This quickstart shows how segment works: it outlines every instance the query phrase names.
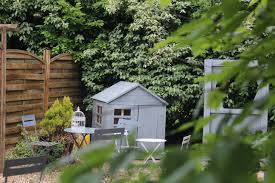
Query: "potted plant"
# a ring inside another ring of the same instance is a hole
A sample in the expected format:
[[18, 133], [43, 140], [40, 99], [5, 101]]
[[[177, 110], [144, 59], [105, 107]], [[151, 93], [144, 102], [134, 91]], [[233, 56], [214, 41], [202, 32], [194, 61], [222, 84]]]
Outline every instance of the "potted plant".
[[73, 145], [73, 141], [71, 141], [67, 134], [64, 131], [64, 129], [70, 127], [73, 113], [73, 105], [69, 97], [65, 97], [64, 96], [63, 101], [55, 100], [54, 104], [49, 108], [45, 115], [44, 119], [39, 123], [40, 129], [40, 135], [50, 141], [55, 141], [64, 144], [64, 153], [68, 153], [71, 152]]

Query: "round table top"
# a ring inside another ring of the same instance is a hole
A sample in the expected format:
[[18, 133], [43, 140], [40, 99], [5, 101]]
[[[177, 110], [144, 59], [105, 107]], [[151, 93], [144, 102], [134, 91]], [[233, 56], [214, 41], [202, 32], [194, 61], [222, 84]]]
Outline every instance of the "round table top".
[[83, 127], [79, 127], [81, 128], [65, 128], [64, 131], [69, 133], [84, 134], [93, 134], [94, 132], [97, 128]]
[[166, 142], [166, 140], [165, 139], [161, 139], [147, 138], [140, 138], [135, 140], [138, 142], [152, 142], [152, 143], [156, 142], [161, 143], [162, 142]]

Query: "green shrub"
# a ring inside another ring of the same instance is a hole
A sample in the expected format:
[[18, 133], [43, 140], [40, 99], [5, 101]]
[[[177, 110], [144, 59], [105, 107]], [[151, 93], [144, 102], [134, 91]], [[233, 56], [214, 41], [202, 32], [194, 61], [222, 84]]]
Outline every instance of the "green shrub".
[[[64, 151], [66, 141], [63, 139], [66, 139], [64, 131], [64, 128], [69, 127], [71, 122], [71, 118], [73, 113], [73, 105], [71, 102], [69, 97], [64, 97], [63, 101], [56, 100], [54, 103], [46, 113], [44, 118], [39, 124], [41, 128], [39, 135], [43, 137], [43, 141], [46, 138], [51, 141], [60, 142], [54, 146], [49, 155], [49, 160], [50, 162], [54, 161], [62, 156]], [[46, 153], [45, 152], [45, 148], [41, 147], [37, 147], [33, 149], [30, 143], [39, 140], [38, 137], [30, 133], [26, 133], [23, 129], [21, 137], [16, 146], [8, 151], [6, 158], [9, 159], [14, 159], [19, 158], [30, 157]]]
[[24, 129], [21, 133], [21, 136], [18, 142], [15, 147], [11, 148], [6, 155], [6, 159], [14, 159], [30, 157], [34, 156], [34, 152], [33, 151], [30, 143], [38, 140], [37, 136], [35, 136], [33, 135], [28, 133], [28, 135]]
[[[31, 142], [38, 141], [38, 137], [32, 134], [28, 133], [28, 134], [23, 130], [21, 134], [21, 137], [15, 147], [11, 148], [6, 155], [5, 159], [16, 159], [30, 157], [41, 155], [44, 155], [46, 151], [47, 150], [43, 147], [37, 147], [34, 149], [32, 148], [31, 143]], [[61, 157], [62, 157], [64, 150], [64, 145], [63, 143], [59, 143], [53, 147], [49, 154], [49, 162], [52, 162], [56, 160]]]
[[57, 143], [59, 144], [55, 145], [53, 149], [51, 150], [49, 158], [49, 161], [52, 162], [62, 157], [62, 156], [64, 152], [65, 145], [62, 143]]
[[39, 124], [41, 128], [40, 132], [43, 137], [45, 137], [45, 136], [49, 138], [49, 140], [62, 141], [64, 134], [65, 136], [64, 128], [66, 128], [70, 126], [73, 112], [73, 105], [71, 102], [69, 97], [64, 97], [63, 101], [61, 102], [57, 99], [51, 107], [50, 107], [46, 113], [44, 118]]

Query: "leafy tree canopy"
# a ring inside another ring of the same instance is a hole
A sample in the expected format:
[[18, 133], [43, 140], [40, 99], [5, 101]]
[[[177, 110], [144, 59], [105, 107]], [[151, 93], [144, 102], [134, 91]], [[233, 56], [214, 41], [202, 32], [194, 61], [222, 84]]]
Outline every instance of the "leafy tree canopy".
[[156, 4], [151, 5], [146, 3], [133, 0], [122, 2], [112, 9], [112, 13], [114, 17], [124, 16], [117, 19], [118, 21], [116, 27], [99, 35], [95, 41], [91, 42], [80, 58], [83, 67], [83, 79], [89, 91], [89, 95], [86, 101], [91, 104], [90, 96], [106, 87], [111, 85], [120, 80], [126, 80], [141, 83], [168, 101], [169, 105], [168, 119], [171, 125], [177, 120], [184, 121], [190, 118], [197, 101], [199, 99], [201, 92], [199, 85], [193, 80], [198, 76], [202, 75], [202, 63], [194, 59], [191, 51], [188, 47], [175, 51], [173, 49], [173, 45], [166, 46], [165, 48], [159, 49], [156, 53], [152, 55], [149, 50], [154, 44], [168, 36], [170, 32], [184, 22], [188, 21], [196, 7], [191, 2], [185, 1], [176, 1], [164, 11]]
[[5, 23], [19, 23], [19, 31], [12, 34], [9, 47], [29, 50], [38, 54], [42, 54], [43, 49], [48, 48], [52, 50], [53, 54], [64, 52], [71, 52], [82, 65], [82, 80], [86, 87], [88, 95], [85, 100], [89, 110], [92, 104], [91, 96], [96, 93], [120, 80], [127, 80], [141, 83], [169, 102], [168, 114], [168, 128], [174, 128], [175, 121], [180, 122], [176, 126], [192, 118], [192, 113], [201, 94], [201, 89], [195, 79], [202, 74], [202, 62], [194, 58], [191, 49], [187, 46], [179, 50], [173, 50], [174, 45], [170, 45], [160, 49], [155, 53], [151, 54], [150, 49], [158, 42], [164, 39], [173, 31], [182, 24], [188, 22], [195, 17], [200, 17], [199, 12], [209, 8], [215, 2], [209, 1], [196, 1], [192, 0], [186, 1], [173, 1], [167, 8], [162, 9], [158, 1], [118, 0], [109, 1], [99, 0], [23, 0], [19, 1], [13, 0], [2, 0], [0, 4], [0, 22]]

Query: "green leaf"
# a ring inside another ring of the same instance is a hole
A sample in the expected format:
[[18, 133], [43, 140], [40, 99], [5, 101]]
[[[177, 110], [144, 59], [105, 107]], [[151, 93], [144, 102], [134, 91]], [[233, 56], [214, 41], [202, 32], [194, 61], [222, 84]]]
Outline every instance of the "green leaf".
[[118, 171], [122, 169], [128, 169], [129, 165], [136, 159], [136, 152], [134, 152], [130, 150], [125, 150], [116, 157], [111, 161], [110, 166], [110, 171], [111, 175], [113, 175]]
[[195, 123], [193, 122], [187, 122], [185, 123], [178, 128], [177, 128], [176, 132], [180, 132], [184, 131], [193, 127]]
[[160, 7], [162, 8], [166, 8], [170, 3], [171, 5], [172, 0], [160, 0]]
[[194, 122], [195, 124], [194, 134], [198, 133], [202, 128], [214, 119], [216, 118], [216, 115], [212, 115], [204, 118], [201, 118], [197, 120]]
[[[76, 153], [76, 157], [80, 159], [75, 160], [80, 162], [79, 163], [65, 168], [60, 177], [60, 181], [66, 183], [82, 182], [82, 180], [87, 180], [85, 179], [89, 176], [88, 174], [94, 169], [99, 173], [92, 175], [96, 177], [92, 178], [95, 182], [100, 182], [101, 178], [99, 178], [103, 175], [103, 171], [102, 169], [105, 162], [111, 159], [114, 151], [114, 145], [112, 144], [103, 144], [93, 143], [93, 144], [80, 151]], [[64, 162], [69, 164], [72, 160], [69, 161], [65, 159], [64, 160], [60, 160], [59, 165], [63, 165], [64, 167]]]
[[214, 109], [218, 109], [216, 108], [220, 107], [221, 104], [225, 96], [225, 93], [219, 90], [215, 90], [208, 93], [208, 95], [207, 102], [208, 106]]
[[225, 19], [229, 19], [238, 12], [240, 8], [240, 4], [239, 0], [223, 0], [221, 7], [222, 7], [224, 14]]

